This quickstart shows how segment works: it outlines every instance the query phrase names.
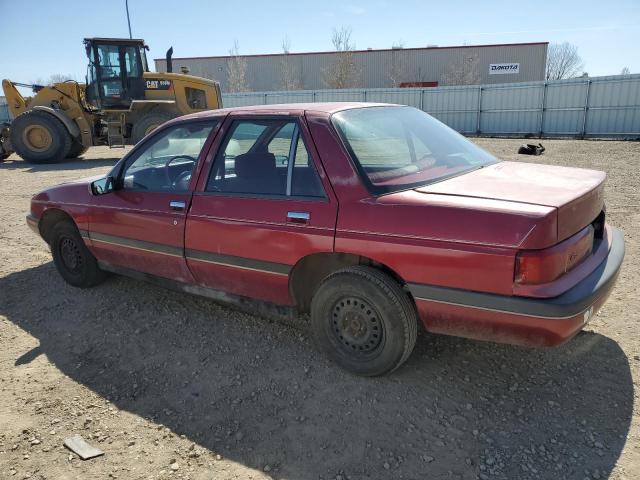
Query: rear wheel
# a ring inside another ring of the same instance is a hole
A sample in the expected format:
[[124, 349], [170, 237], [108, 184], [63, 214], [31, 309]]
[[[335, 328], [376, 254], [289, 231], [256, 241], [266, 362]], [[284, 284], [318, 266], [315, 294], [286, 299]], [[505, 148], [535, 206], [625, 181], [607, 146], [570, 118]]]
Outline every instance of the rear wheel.
[[85, 288], [94, 286], [100, 283], [104, 280], [106, 273], [99, 268], [97, 261], [86, 246], [76, 227], [67, 221], [63, 221], [54, 225], [51, 236], [50, 246], [54, 263], [58, 271], [65, 281], [71, 285], [76, 287]]
[[343, 368], [357, 375], [370, 376], [381, 375], [393, 371], [406, 361], [415, 345], [417, 333], [417, 313], [408, 295], [395, 280], [384, 273], [371, 267], [357, 266], [340, 270], [325, 278], [314, 295], [311, 306], [311, 320], [313, 333], [319, 347], [334, 361]]
[[36, 110], [32, 110], [23, 113], [16, 117], [11, 126], [10, 135], [11, 142], [15, 150], [25, 161], [33, 163], [52, 163], [60, 161], [67, 157], [71, 149], [72, 143], [71, 137], [64, 125], [52, 115], [46, 112]]
[[176, 115], [166, 112], [150, 112], [135, 122], [132, 131], [132, 140], [134, 144], [136, 144], [155, 129], [167, 121], [175, 117]]

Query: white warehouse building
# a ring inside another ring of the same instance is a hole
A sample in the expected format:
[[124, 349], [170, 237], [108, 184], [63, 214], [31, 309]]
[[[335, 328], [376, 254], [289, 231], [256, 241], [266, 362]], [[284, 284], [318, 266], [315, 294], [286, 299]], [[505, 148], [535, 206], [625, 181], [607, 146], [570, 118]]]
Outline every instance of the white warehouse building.
[[[319, 52], [230, 56], [193, 57], [173, 58], [173, 70], [188, 69], [191, 74], [220, 81], [223, 92], [238, 91], [238, 84], [234, 81], [232, 72], [240, 68], [244, 70], [244, 81], [240, 90], [259, 91], [347, 88], [433, 87], [438, 86], [506, 83], [544, 80], [548, 42], [506, 44], [451, 46], [447, 47], [431, 46], [420, 48], [367, 49], [348, 52]], [[162, 72], [167, 70], [167, 59], [155, 59], [156, 70]]]

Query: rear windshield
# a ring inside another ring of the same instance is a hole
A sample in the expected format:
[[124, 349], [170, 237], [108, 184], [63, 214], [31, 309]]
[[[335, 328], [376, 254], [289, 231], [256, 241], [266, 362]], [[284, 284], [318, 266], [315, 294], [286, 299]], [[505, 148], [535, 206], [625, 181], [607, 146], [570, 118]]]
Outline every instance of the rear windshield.
[[497, 159], [442, 123], [420, 110], [410, 107], [369, 107], [346, 110], [333, 115], [332, 120], [355, 163], [373, 194], [380, 194], [417, 187], [467, 172], [498, 161]]

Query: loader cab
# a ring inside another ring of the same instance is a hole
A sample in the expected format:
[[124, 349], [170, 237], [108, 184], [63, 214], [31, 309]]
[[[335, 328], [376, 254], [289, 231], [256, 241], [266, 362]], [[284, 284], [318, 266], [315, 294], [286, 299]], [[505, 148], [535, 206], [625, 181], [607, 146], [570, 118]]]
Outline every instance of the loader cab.
[[87, 77], [86, 99], [88, 103], [97, 108], [104, 109], [129, 109], [132, 100], [142, 100], [145, 96], [145, 89], [144, 72], [148, 71], [148, 67], [145, 50], [148, 48], [141, 39], [125, 39], [85, 38], [84, 43], [89, 61]]

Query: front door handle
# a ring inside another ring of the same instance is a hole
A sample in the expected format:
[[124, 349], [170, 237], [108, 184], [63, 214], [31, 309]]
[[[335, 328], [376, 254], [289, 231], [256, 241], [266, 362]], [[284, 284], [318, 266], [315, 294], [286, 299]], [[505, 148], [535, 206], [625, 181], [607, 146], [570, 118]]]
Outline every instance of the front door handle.
[[170, 201], [169, 204], [171, 210], [178, 211], [184, 211], [185, 209], [186, 203], [183, 201]]
[[309, 222], [310, 218], [310, 214], [307, 212], [295, 212], [291, 211], [287, 213], [287, 222], [291, 223], [306, 224]]

